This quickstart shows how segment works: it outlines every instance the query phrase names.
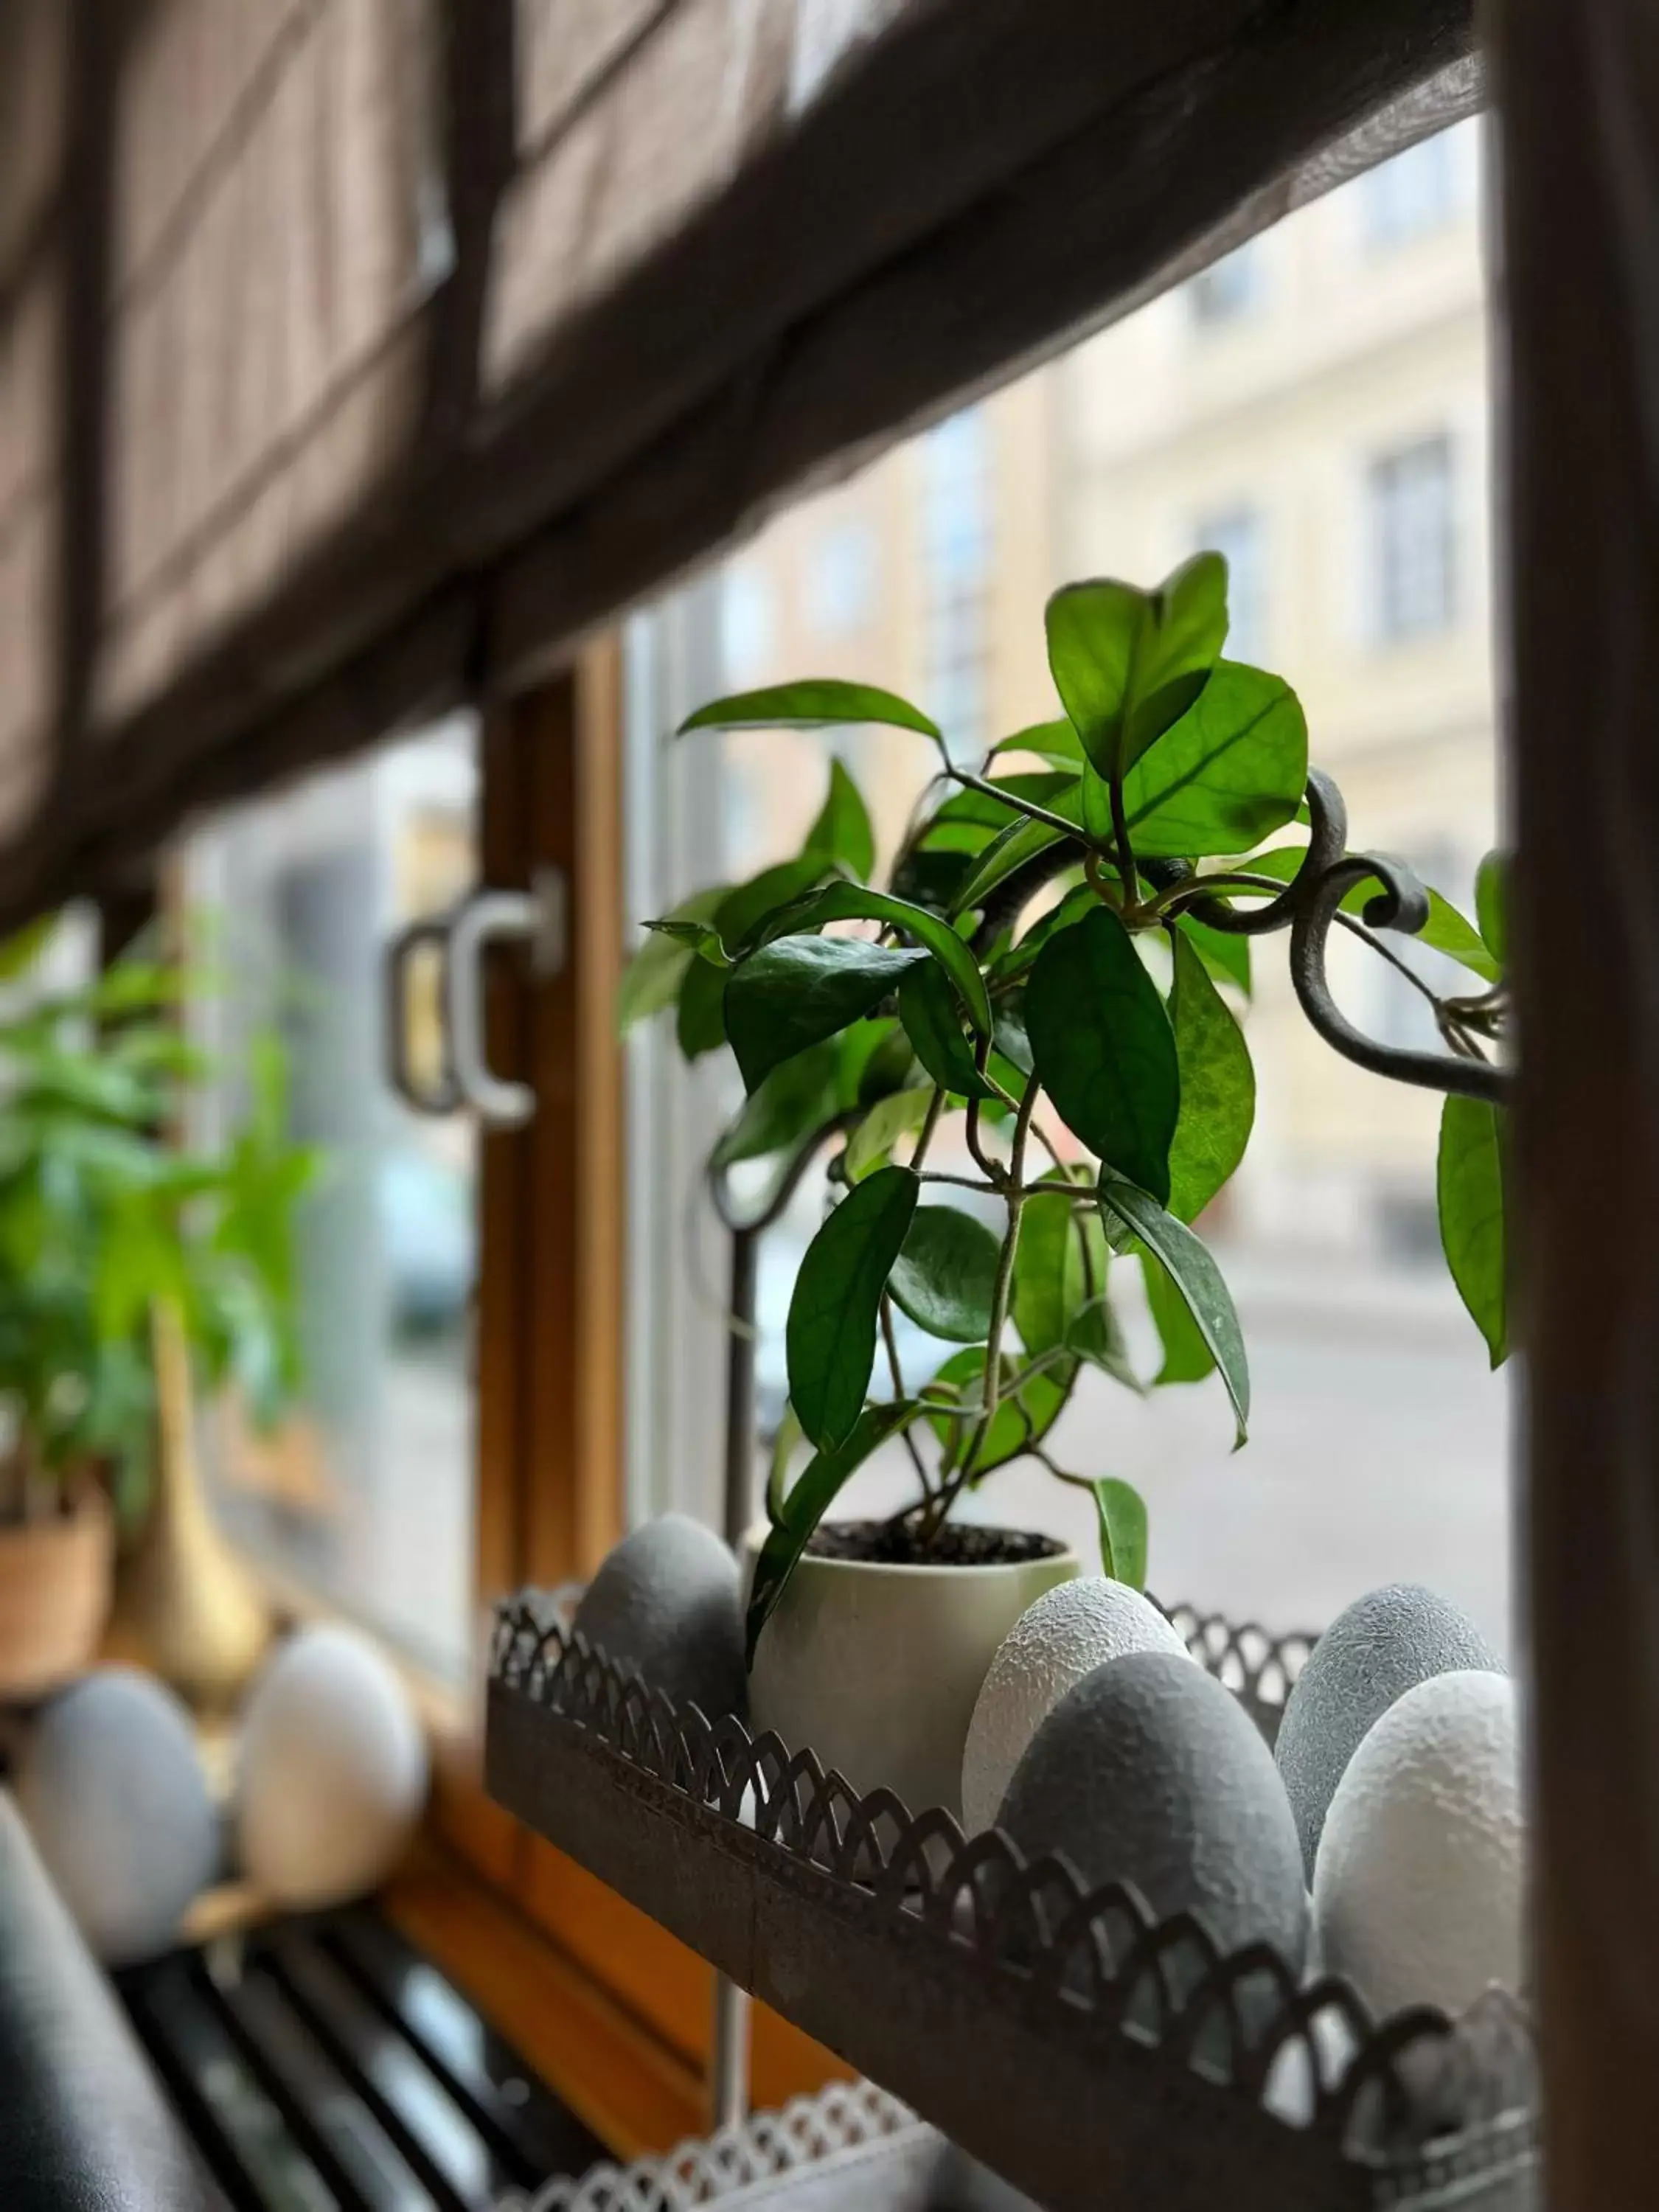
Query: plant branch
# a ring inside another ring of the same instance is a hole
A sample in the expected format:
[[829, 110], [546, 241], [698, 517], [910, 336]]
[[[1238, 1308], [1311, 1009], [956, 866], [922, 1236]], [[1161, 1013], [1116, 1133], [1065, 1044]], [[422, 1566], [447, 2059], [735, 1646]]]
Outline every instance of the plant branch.
[[1121, 775], [1114, 772], [1109, 784], [1115, 842], [1126, 907], [1132, 910], [1138, 906], [1139, 893], [1139, 878], [1129, 834]]
[[909, 1164], [912, 1171], [920, 1174], [945, 1104], [945, 1092], [941, 1089], [936, 1089], [928, 1108]]
[[1057, 831], [1071, 840], [1091, 847], [1094, 843], [1082, 825], [967, 771], [952, 768], [950, 772], [953, 781]]

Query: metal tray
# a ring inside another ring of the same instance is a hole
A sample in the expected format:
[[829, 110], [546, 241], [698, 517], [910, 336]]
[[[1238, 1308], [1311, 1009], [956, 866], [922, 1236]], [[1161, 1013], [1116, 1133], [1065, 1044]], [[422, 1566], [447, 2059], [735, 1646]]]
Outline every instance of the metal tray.
[[[1527, 2212], [1539, 2201], [1531, 2039], [1520, 2008], [1495, 1992], [1459, 2023], [1422, 2008], [1376, 2024], [1350, 1986], [1332, 1978], [1304, 1987], [1266, 1944], [1223, 1956], [1193, 1915], [1158, 1922], [1130, 1886], [1090, 1890], [1060, 1857], [1028, 1862], [997, 1830], [969, 1839], [941, 1809], [913, 1816], [890, 1791], [860, 1797], [811, 1753], [672, 1704], [572, 1632], [568, 1597], [527, 1593], [499, 1609], [489, 1693], [485, 1779], [495, 1799], [738, 1983], [826, 2045], [1051, 2212], [1091, 2212], [1117, 2203], [1153, 2212], [1344, 2212], [1407, 2204]], [[1269, 1736], [1307, 1638], [1283, 1642], [1176, 1609], [1190, 1649], [1241, 1697]]]

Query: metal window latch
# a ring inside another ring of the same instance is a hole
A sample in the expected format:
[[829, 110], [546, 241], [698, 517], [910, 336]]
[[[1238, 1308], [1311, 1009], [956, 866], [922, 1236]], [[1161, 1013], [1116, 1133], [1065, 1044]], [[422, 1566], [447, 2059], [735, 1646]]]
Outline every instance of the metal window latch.
[[[520, 1127], [532, 1117], [537, 1099], [531, 1085], [496, 1076], [489, 1066], [484, 1038], [483, 956], [492, 945], [519, 944], [527, 947], [532, 975], [542, 981], [562, 971], [568, 957], [568, 882], [563, 869], [548, 864], [534, 869], [529, 890], [483, 890], [466, 898], [447, 915], [424, 916], [395, 938], [386, 953], [387, 1073], [392, 1087], [417, 1112], [438, 1116], [470, 1107], [488, 1127]], [[422, 947], [435, 948], [442, 962], [440, 1001], [442, 1037], [441, 1066], [436, 1080], [422, 1085], [415, 1077], [409, 1054], [405, 993], [408, 963]]]

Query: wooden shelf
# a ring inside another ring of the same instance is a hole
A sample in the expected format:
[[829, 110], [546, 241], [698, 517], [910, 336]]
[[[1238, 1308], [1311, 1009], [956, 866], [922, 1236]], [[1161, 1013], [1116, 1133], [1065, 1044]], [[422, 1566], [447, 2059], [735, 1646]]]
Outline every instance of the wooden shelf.
[[1089, 1892], [1060, 1861], [1025, 1862], [995, 1831], [969, 1842], [942, 1811], [912, 1818], [889, 1792], [860, 1800], [811, 1756], [670, 1704], [588, 1650], [538, 1601], [502, 1610], [489, 1698], [486, 1784], [501, 1804], [717, 1966], [1054, 2212], [1133, 2205], [1150, 2212], [1334, 2212], [1431, 2202], [1517, 2212], [1538, 2201], [1528, 2036], [1514, 2006], [1489, 2002], [1456, 2026], [1422, 2012], [1375, 2027], [1352, 1990], [1334, 1980], [1303, 1990], [1265, 1946], [1224, 1960], [1190, 1917], [1157, 1923], [1131, 1890]]

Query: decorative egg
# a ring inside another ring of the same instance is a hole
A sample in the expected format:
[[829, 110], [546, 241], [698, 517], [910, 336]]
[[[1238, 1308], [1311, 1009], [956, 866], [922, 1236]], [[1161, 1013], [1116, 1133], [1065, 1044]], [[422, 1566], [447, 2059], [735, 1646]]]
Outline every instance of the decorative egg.
[[1307, 1878], [1311, 1880], [1326, 1811], [1350, 1760], [1373, 1723], [1406, 1692], [1436, 1675], [1469, 1668], [1503, 1674], [1501, 1663], [1473, 1624], [1451, 1603], [1418, 1584], [1393, 1584], [1373, 1590], [1350, 1605], [1320, 1638], [1287, 1701], [1274, 1753], [1297, 1826]]
[[348, 1628], [330, 1625], [305, 1627], [280, 1646], [257, 1678], [243, 1708], [237, 1831], [243, 1869], [254, 1882], [285, 1905], [308, 1910], [342, 1901], [373, 1888], [394, 1864], [424, 1803], [428, 1769], [424, 1736], [405, 1688], [393, 1667], [368, 1638]]
[[94, 1672], [53, 1699], [41, 1713], [27, 1741], [14, 1778], [18, 1801], [43, 1861], [91, 1948], [109, 1965], [120, 1965], [151, 1955], [168, 1947], [191, 1901], [215, 1876], [220, 1856], [220, 1826], [200, 1761], [190, 1715], [178, 1698], [152, 1677], [131, 1668], [112, 1668]]
[[1197, 1912], [1224, 1951], [1264, 1939], [1299, 1973], [1306, 1954], [1308, 1911], [1295, 1825], [1271, 1753], [1252, 1721], [1226, 1688], [1183, 1654], [1159, 1650], [1133, 1653], [1098, 1668], [1068, 1692], [1043, 1721], [1018, 1765], [997, 1820], [1027, 1856], [1061, 1852], [1090, 1885], [1131, 1881], [1160, 1919], [1186, 1909]]
[[1094, 1577], [1064, 1583], [1048, 1591], [1024, 1612], [1000, 1645], [975, 1703], [963, 1750], [962, 1796], [965, 1826], [970, 1834], [991, 1826], [1025, 1747], [1060, 1698], [1097, 1667], [1135, 1650], [1160, 1650], [1185, 1656], [1185, 1645], [1177, 1631], [1148, 1599], [1121, 1582]]
[[678, 1703], [694, 1702], [708, 1718], [744, 1711], [746, 1693], [743, 1595], [739, 1567], [731, 1549], [707, 1528], [685, 1515], [672, 1512], [641, 1525], [611, 1550], [591, 1583], [574, 1616], [574, 1627], [607, 1656]]
[[1350, 1762], [1329, 1806], [1317, 1858], [1312, 1897], [1323, 1966], [1350, 1979], [1379, 2014], [1422, 2002], [1461, 2014], [1493, 1982], [1516, 1993], [1520, 1989], [1525, 1844], [1516, 1696], [1510, 1679], [1486, 1670], [1442, 1674], [1406, 1692], [1372, 1727]]

